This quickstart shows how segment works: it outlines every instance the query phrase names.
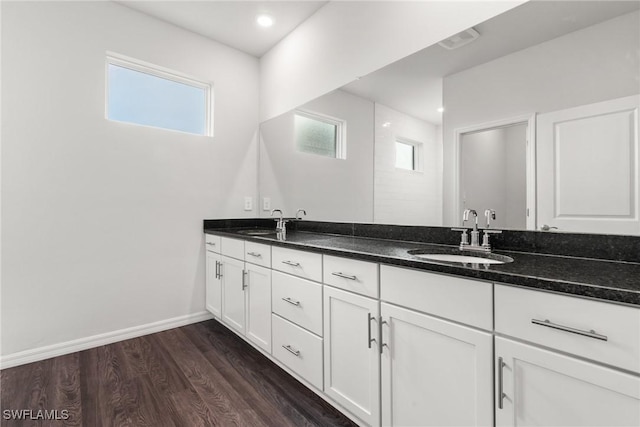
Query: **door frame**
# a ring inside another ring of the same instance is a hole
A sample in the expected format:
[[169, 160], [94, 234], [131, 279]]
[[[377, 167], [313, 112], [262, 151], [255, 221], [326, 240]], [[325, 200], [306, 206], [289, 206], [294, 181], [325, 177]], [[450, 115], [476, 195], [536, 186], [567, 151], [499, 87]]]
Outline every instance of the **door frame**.
[[461, 139], [466, 134], [508, 127], [521, 124], [527, 124], [526, 139], [526, 206], [527, 210], [526, 225], [527, 230], [536, 230], [536, 113], [530, 113], [503, 119], [478, 124], [454, 129], [453, 162], [454, 175], [453, 173], [454, 201], [453, 205], [454, 211], [454, 226], [460, 226], [462, 218], [460, 193], [461, 173]]

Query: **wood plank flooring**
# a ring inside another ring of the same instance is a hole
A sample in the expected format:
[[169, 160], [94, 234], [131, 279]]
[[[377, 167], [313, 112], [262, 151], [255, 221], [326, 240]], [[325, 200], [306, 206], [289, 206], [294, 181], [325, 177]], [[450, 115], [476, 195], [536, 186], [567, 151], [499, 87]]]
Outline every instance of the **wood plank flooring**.
[[132, 426], [183, 426], [187, 427], [206, 426], [354, 426], [352, 422], [217, 321], [212, 320], [0, 371], [1, 410], [31, 409], [34, 418], [39, 410], [68, 410], [68, 420], [8, 420], [0, 413], [2, 427], [47, 426], [83, 426], [87, 427]]

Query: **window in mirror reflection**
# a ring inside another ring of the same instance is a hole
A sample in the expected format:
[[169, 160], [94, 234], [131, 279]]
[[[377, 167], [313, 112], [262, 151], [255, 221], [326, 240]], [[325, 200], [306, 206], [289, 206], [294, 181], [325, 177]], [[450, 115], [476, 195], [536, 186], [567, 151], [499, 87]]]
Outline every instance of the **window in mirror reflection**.
[[342, 120], [324, 115], [306, 111], [296, 111], [294, 118], [294, 132], [297, 149], [302, 152], [340, 159], [346, 159], [345, 139], [344, 136], [346, 126], [346, 122]]
[[397, 139], [396, 142], [396, 160], [395, 164], [396, 168], [413, 171], [419, 171], [419, 148], [420, 144], [412, 141]]

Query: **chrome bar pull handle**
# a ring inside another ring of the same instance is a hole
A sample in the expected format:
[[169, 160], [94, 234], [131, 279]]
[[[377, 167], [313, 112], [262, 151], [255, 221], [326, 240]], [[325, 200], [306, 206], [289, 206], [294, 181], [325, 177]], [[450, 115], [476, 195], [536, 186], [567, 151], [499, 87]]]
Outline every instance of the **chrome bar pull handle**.
[[282, 345], [283, 348], [297, 357], [300, 357], [300, 351], [298, 350], [293, 349], [290, 345]]
[[286, 302], [295, 306], [300, 306], [300, 301], [296, 301], [291, 299], [292, 298], [287, 297], [283, 297], [282, 300]]
[[357, 280], [357, 276], [353, 275], [347, 275], [343, 273], [339, 272], [333, 272], [332, 275], [343, 278], [356, 281]]
[[216, 261], [215, 268], [215, 277], [216, 279], [220, 279], [220, 265], [219, 261]]
[[498, 378], [498, 407], [499, 409], [503, 409], [503, 402], [505, 395], [503, 391], [503, 369], [505, 365], [505, 364], [502, 357], [498, 357], [498, 373], [497, 371]]
[[282, 263], [295, 267], [300, 267], [300, 263], [290, 261], [286, 260], [284, 261], [282, 261]]
[[247, 254], [254, 257], [261, 257], [262, 255], [260, 253], [252, 252], [248, 252]]
[[247, 285], [247, 273], [249, 273], [245, 270], [243, 270], [242, 273], [242, 289], [243, 291], [246, 289]]
[[553, 323], [547, 319], [543, 320], [533, 319], [532, 318], [531, 323], [538, 325], [547, 327], [584, 336], [591, 338], [600, 340], [604, 341], [608, 341], [608, 337], [604, 335], [599, 334], [592, 330], [587, 331], [570, 327], [557, 324]]
[[371, 320], [376, 321], [376, 318], [369, 313], [368, 314], [368, 347], [370, 350], [372, 342], [376, 342], [376, 338], [372, 338], [372, 333]]
[[388, 322], [382, 319], [382, 317], [380, 317], [379, 331], [380, 347], [380, 354], [384, 353], [383, 352], [384, 347], [385, 347], [389, 348], [388, 344], [383, 342], [382, 329], [383, 325], [388, 325]]

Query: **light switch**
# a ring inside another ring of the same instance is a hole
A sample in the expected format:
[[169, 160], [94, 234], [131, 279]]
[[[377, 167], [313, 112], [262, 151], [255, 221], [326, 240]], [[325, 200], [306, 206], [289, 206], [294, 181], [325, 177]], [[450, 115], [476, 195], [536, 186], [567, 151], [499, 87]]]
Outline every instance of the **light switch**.
[[270, 211], [271, 209], [271, 201], [269, 197], [264, 197], [263, 200], [263, 210], [266, 211]]
[[253, 209], [252, 202], [252, 197], [248, 196], [247, 195], [244, 199], [244, 210], [246, 211], [250, 211]]

